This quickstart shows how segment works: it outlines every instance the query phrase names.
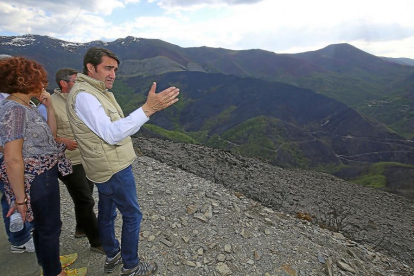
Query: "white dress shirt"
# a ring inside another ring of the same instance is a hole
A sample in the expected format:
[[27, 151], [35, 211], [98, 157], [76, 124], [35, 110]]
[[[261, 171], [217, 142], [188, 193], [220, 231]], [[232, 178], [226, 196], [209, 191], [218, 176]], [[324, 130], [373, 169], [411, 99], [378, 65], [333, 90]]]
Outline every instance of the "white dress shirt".
[[97, 135], [106, 142], [111, 145], [113, 145], [119, 142], [125, 138], [137, 132], [143, 124], [147, 122], [149, 119], [141, 108], [137, 109], [128, 116], [120, 119], [114, 122], [111, 122], [110, 117], [108, 117], [102, 105], [92, 94], [81, 92], [76, 95], [75, 111], [79, 118], [81, 120]]

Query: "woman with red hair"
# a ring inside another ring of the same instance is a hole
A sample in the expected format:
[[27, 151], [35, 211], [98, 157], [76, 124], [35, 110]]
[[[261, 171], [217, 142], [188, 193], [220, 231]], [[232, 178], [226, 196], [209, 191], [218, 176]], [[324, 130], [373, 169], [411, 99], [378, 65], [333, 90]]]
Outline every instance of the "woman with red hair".
[[[44, 89], [48, 84], [46, 71], [40, 64], [22, 57], [10, 57], [0, 61], [0, 91], [10, 95], [0, 105], [0, 138], [4, 153], [4, 160], [0, 168], [0, 180], [6, 182], [5, 189], [7, 198], [11, 207], [8, 216], [17, 208], [22, 217], [23, 221], [33, 221], [34, 230], [33, 235], [35, 250], [38, 262], [42, 267], [44, 276], [86, 275], [85, 269], [79, 270], [63, 270], [59, 258], [59, 239], [61, 231], [60, 208], [60, 197], [58, 181], [58, 170], [64, 175], [71, 173], [71, 164], [65, 157], [63, 153], [64, 148], [59, 148], [55, 141], [56, 127], [54, 112], [49, 94]], [[30, 100], [34, 96], [47, 107], [47, 122], [41, 115], [37, 108], [30, 104]]]

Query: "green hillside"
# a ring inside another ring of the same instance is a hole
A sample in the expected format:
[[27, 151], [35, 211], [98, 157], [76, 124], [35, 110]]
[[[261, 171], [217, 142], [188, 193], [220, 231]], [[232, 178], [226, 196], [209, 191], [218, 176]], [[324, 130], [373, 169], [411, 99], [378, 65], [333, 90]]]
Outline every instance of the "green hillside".
[[188, 135], [184, 133], [176, 131], [169, 131], [155, 125], [150, 124], [146, 124], [142, 127], [149, 131], [155, 134], [157, 134], [161, 137], [172, 141], [186, 143], [194, 144], [198, 142], [197, 141]]
[[386, 97], [379, 100], [372, 100], [359, 105], [357, 109], [361, 112], [373, 118], [375, 118], [379, 121], [383, 123], [402, 136], [408, 139], [414, 138], [414, 111], [413, 104], [409, 98], [402, 96], [397, 96], [395, 97]]
[[365, 168], [361, 174], [361, 175], [355, 178], [350, 180], [358, 184], [371, 187], [380, 188], [384, 188], [388, 186], [392, 186], [392, 183], [397, 181], [397, 179], [391, 179], [387, 173], [387, 170], [392, 169], [398, 168], [401, 170], [414, 170], [414, 166], [393, 162], [380, 162], [371, 165]]

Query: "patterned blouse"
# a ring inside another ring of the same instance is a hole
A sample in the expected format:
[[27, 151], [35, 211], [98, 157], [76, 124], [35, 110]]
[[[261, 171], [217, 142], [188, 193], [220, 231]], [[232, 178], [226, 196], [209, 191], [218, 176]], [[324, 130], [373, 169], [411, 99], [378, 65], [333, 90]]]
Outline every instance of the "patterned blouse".
[[[37, 109], [22, 105], [14, 101], [4, 100], [0, 105], [0, 140], [1, 146], [8, 142], [19, 139], [24, 139], [22, 152], [25, 168], [25, 191], [27, 199], [27, 214], [26, 218], [29, 222], [33, 220], [33, 213], [30, 202], [30, 187], [35, 177], [52, 168], [57, 164], [59, 171], [63, 176], [72, 173], [72, 166], [70, 160], [65, 157], [64, 151], [66, 147], [61, 143], [56, 143], [48, 125], [46, 121]], [[14, 194], [7, 177], [5, 164], [3, 161], [0, 167], [0, 181], [5, 182], [5, 192], [9, 205], [13, 204], [15, 200]]]

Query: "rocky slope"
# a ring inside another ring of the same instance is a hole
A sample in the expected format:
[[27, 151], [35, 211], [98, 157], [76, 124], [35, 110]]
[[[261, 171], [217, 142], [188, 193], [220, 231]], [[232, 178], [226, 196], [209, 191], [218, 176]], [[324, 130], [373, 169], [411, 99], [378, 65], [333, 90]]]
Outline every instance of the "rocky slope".
[[[413, 242], [413, 202], [392, 194], [353, 185], [329, 175], [304, 171], [284, 170], [261, 163], [256, 160], [239, 157], [226, 152], [193, 145], [178, 144], [154, 139], [137, 138], [133, 140], [145, 155], [137, 158], [133, 165], [140, 205], [144, 215], [141, 227], [140, 255], [149, 261], [155, 261], [160, 265], [157, 275], [180, 276], [203, 276], [245, 275], [286, 276], [360, 275], [373, 276], [414, 275], [412, 256]], [[90, 251], [86, 239], [74, 239], [73, 234], [75, 223], [73, 204], [63, 183], [61, 187], [62, 217], [61, 254], [79, 253], [78, 259], [70, 268], [88, 266], [88, 275], [103, 275], [104, 256]], [[16, 271], [37, 268], [34, 254], [16, 254], [3, 272], [7, 276], [16, 275]], [[116, 221], [116, 231], [119, 238], [122, 220], [120, 214]], [[40, 275], [36, 274], [22, 272], [17, 275]], [[154, 156], [166, 163], [161, 162], [148, 156]], [[120, 269], [110, 275], [119, 275]], [[202, 177], [187, 171], [193, 171]], [[336, 228], [339, 232], [327, 228]]]
[[[137, 191], [144, 218], [141, 226], [140, 255], [151, 261], [155, 261], [160, 265], [157, 275], [180, 276], [191, 276], [198, 275], [213, 276], [236, 275], [299, 276], [344, 275], [413, 275], [413, 268], [394, 258], [376, 251], [374, 247], [355, 242], [338, 233], [324, 229], [305, 220], [297, 218], [278, 209], [272, 209], [264, 206], [260, 203], [224, 186], [145, 156], [141, 156], [132, 164], [137, 184]], [[61, 239], [62, 245], [61, 254], [78, 252], [79, 258], [71, 267], [88, 266], [88, 275], [103, 275], [104, 256], [89, 251], [86, 239], [73, 239], [74, 221], [73, 205], [64, 186], [61, 185], [63, 229]], [[121, 231], [121, 215], [116, 220], [117, 236]], [[109, 275], [120, 275], [118, 270]]]
[[[152, 157], [175, 168], [186, 170], [214, 183], [219, 184], [245, 197], [258, 202], [257, 204], [265, 206], [274, 212], [281, 212], [294, 216], [302, 217], [309, 220], [312, 224], [341, 233], [355, 242], [369, 246], [377, 251], [397, 258], [412, 267], [414, 263], [414, 205], [413, 201], [393, 194], [356, 185], [326, 174], [297, 170], [288, 170], [274, 167], [256, 160], [234, 155], [228, 152], [216, 150], [197, 145], [182, 144], [159, 140], [137, 137], [134, 144], [147, 156]], [[243, 227], [235, 227], [235, 234], [239, 234]], [[279, 224], [272, 221], [274, 226]]]

